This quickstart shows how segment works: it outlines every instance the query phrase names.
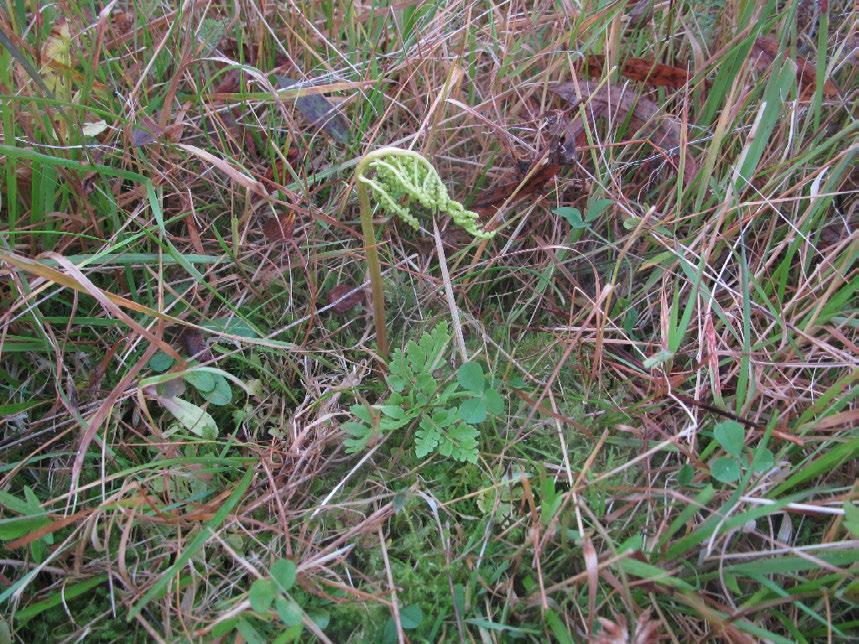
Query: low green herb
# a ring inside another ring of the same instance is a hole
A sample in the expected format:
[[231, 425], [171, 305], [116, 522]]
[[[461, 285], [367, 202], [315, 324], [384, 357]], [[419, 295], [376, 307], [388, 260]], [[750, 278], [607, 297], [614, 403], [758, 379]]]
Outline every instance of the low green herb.
[[[742, 467], [749, 467], [748, 460], [742, 457], [745, 445], [745, 429], [741, 423], [732, 420], [719, 423], [714, 429], [714, 437], [717, 442], [728, 455], [716, 457], [710, 461], [710, 473], [718, 481], [724, 483], [732, 483], [740, 479]], [[763, 473], [772, 467], [774, 463], [774, 457], [771, 451], [765, 447], [760, 446], [752, 450], [748, 450], [751, 454], [751, 467], [753, 472], [757, 474]]]
[[[279, 559], [271, 567], [269, 576], [260, 578], [254, 581], [248, 592], [248, 600], [252, 610], [261, 621], [270, 621], [273, 615], [279, 619], [284, 628], [274, 641], [279, 642], [290, 642], [298, 639], [302, 632], [304, 611], [289, 593], [296, 581], [297, 569], [295, 563], [286, 559]], [[235, 627], [246, 640], [263, 642], [267, 639], [259, 634], [250, 618], [242, 617], [235, 623]]]
[[448, 381], [442, 354], [451, 338], [447, 323], [443, 321], [416, 341], [410, 341], [405, 348], [396, 350], [391, 358], [387, 380], [391, 393], [380, 405], [354, 405], [350, 411], [359, 420], [345, 423], [343, 427], [350, 437], [345, 441], [349, 452], [361, 451], [380, 435], [416, 424], [415, 441], [415, 455], [422, 460], [434, 451], [458, 461], [476, 463], [478, 451], [478, 424], [492, 415], [500, 415], [504, 409], [504, 402], [500, 394], [487, 379], [479, 362], [468, 362], [460, 366], [455, 379]]

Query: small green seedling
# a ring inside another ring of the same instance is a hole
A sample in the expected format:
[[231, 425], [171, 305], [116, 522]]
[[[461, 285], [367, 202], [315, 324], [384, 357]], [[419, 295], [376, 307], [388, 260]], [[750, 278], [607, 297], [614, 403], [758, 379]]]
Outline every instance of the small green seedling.
[[[276, 643], [296, 641], [302, 633], [304, 612], [297, 602], [290, 596], [289, 592], [295, 584], [297, 572], [296, 566], [291, 560], [281, 559], [274, 562], [270, 570], [270, 575], [255, 580], [248, 591], [248, 601], [253, 612], [258, 619], [267, 622], [274, 616], [282, 623], [284, 629], [276, 639]], [[247, 642], [266, 640], [258, 632], [251, 620], [243, 617], [235, 622], [235, 627]]]
[[554, 209], [553, 212], [567, 221], [573, 230], [587, 229], [613, 202], [611, 199], [594, 199], [588, 204], [587, 213], [583, 218], [581, 211], [575, 207], [562, 207]]
[[451, 198], [437, 171], [430, 162], [417, 152], [393, 147], [386, 147], [371, 152], [363, 157], [356, 168], [355, 177], [359, 201], [361, 223], [371, 283], [378, 351], [382, 358], [387, 359], [388, 353], [381, 271], [372, 220], [371, 194], [384, 211], [400, 218], [411, 227], [418, 229], [419, 223], [409, 206], [415, 202], [428, 211], [446, 213], [476, 239], [488, 239], [494, 236], [494, 232], [487, 232], [479, 227], [477, 213], [465, 209], [463, 205]]
[[464, 363], [458, 370], [456, 379], [445, 385], [446, 378], [436, 377], [443, 374], [443, 352], [451, 337], [446, 322], [441, 322], [430, 332], [423, 335], [418, 342], [410, 341], [404, 350], [397, 349], [391, 358], [387, 380], [391, 393], [381, 405], [352, 405], [351, 412], [359, 420], [346, 423], [342, 427], [351, 437], [344, 442], [351, 453], [364, 449], [381, 434], [416, 424], [415, 441], [415, 455], [422, 460], [434, 451], [458, 461], [476, 463], [479, 432], [475, 426], [492, 415], [501, 414], [504, 410], [504, 400], [487, 379], [481, 366], [475, 362]]
[[[189, 361], [189, 369], [183, 376], [184, 381], [194, 387], [203, 398], [212, 405], [221, 406], [228, 405], [232, 400], [232, 390], [226, 378], [221, 374], [213, 370], [197, 370], [192, 368], [198, 364], [194, 361]], [[172, 367], [176, 360], [160, 351], [150, 359], [148, 366], [154, 371], [160, 373]]]
[[247, 385], [221, 369], [201, 366], [195, 361], [188, 361], [188, 369], [178, 374], [165, 373], [176, 361], [170, 356], [158, 351], [150, 360], [148, 364], [149, 368], [162, 375], [153, 376], [141, 382], [141, 386], [169, 412], [178, 422], [178, 426], [189, 432], [206, 439], [216, 438], [219, 432], [214, 419], [204, 408], [181, 397], [185, 391], [185, 383], [190, 384], [209, 405], [218, 406], [229, 405], [233, 399], [233, 393], [228, 378], [240, 385], [246, 392], [251, 393], [253, 381]]
[[[742, 468], [749, 467], [748, 460], [742, 457], [745, 445], [745, 429], [741, 423], [731, 420], [719, 423], [714, 429], [714, 437], [717, 442], [728, 455], [714, 458], [710, 462], [710, 472], [715, 479], [723, 483], [733, 483], [740, 479]], [[748, 449], [746, 453], [751, 453], [751, 466], [753, 473], [763, 473], [772, 467], [774, 463], [774, 457], [771, 451], [765, 447], [758, 447], [754, 450]]]

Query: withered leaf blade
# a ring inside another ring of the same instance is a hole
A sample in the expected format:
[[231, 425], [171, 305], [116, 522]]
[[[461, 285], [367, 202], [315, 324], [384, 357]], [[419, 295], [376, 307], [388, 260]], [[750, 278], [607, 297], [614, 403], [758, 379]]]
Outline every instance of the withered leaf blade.
[[577, 131], [573, 122], [566, 118], [561, 110], [551, 117], [552, 142], [549, 153], [538, 156], [525, 171], [520, 179], [497, 186], [483, 193], [472, 207], [474, 211], [483, 216], [492, 216], [507, 200], [517, 201], [537, 193], [566, 166], [574, 165], [577, 158]]
[[[750, 63], [759, 71], [766, 71], [771, 67], [779, 53], [779, 44], [774, 38], [766, 37], [760, 37], [754, 43], [749, 56]], [[796, 74], [802, 100], [808, 100], [813, 96], [817, 85], [817, 78], [815, 66], [807, 62], [804, 58], [797, 56], [795, 62], [797, 67]], [[834, 98], [838, 96], [839, 91], [837, 86], [830, 80], [825, 80], [822, 90], [824, 96], [828, 98]]]
[[263, 230], [268, 240], [272, 243], [292, 239], [294, 229], [295, 219], [294, 213], [283, 213], [266, 221], [263, 225]]
[[206, 359], [211, 355], [208, 351], [208, 345], [204, 336], [198, 330], [188, 328], [182, 331], [180, 338], [184, 348], [188, 356], [199, 359]]
[[[349, 125], [337, 108], [321, 95], [315, 94], [295, 98], [295, 107], [313, 127], [320, 128], [335, 140], [344, 145], [350, 143], [351, 137]], [[301, 82], [284, 75], [277, 75], [277, 89], [285, 89], [299, 84]]]
[[629, 2], [627, 6], [633, 5], [627, 14], [629, 21], [629, 27], [640, 27], [645, 25], [653, 16], [653, 0], [638, 0], [634, 2]]
[[328, 303], [332, 306], [333, 310], [339, 313], [345, 313], [364, 301], [364, 294], [362, 289], [355, 290], [355, 286], [345, 283], [336, 286], [329, 291], [328, 296]]
[[158, 140], [164, 133], [163, 129], [152, 119], [147, 116], [143, 116], [140, 120], [137, 125], [132, 128], [130, 138], [132, 146], [137, 147], [148, 145]]
[[[654, 101], [620, 87], [587, 81], [577, 83], [567, 83], [554, 86], [551, 90], [573, 107], [586, 102], [585, 113], [594, 119], [612, 114], [616, 123], [629, 116], [633, 127], [649, 138], [652, 144], [665, 150], [671, 157], [679, 154], [681, 139], [680, 123], [675, 118], [660, 113], [660, 108]], [[688, 185], [694, 178], [698, 171], [698, 162], [690, 152], [686, 156], [683, 181]]]
[[[690, 74], [685, 69], [641, 58], [631, 57], [625, 59], [620, 71], [623, 76], [632, 80], [646, 83], [653, 86], [677, 89], [681, 88], [689, 82]], [[588, 75], [592, 78], [601, 77], [605, 59], [603, 55], [590, 55], [585, 58], [587, 65]]]
[[[542, 165], [534, 171], [533, 167], [525, 173], [526, 181], [518, 180], [506, 183], [493, 188], [482, 194], [476, 203], [472, 206], [472, 210], [481, 215], [492, 215], [510, 199], [517, 201], [537, 193], [549, 181], [557, 175], [562, 166], [554, 159], [539, 159], [535, 162]], [[518, 189], [515, 195], [513, 193]]]

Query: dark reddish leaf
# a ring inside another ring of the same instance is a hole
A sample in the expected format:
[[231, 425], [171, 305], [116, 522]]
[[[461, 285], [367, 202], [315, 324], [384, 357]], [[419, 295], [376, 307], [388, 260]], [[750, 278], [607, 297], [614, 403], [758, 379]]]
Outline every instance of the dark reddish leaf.
[[511, 198], [516, 201], [538, 193], [546, 183], [556, 176], [563, 167], [572, 165], [576, 159], [576, 130], [561, 110], [551, 117], [552, 141], [549, 153], [540, 155], [522, 175], [518, 180], [506, 183], [489, 190], [483, 194], [474, 205], [472, 209], [479, 214], [490, 217], [506, 202]]
[[[582, 102], [586, 103], [585, 112], [594, 119], [611, 115], [616, 123], [629, 116], [633, 127], [649, 138], [650, 142], [673, 155], [678, 154], [681, 140], [680, 131], [680, 123], [672, 117], [660, 113], [660, 107], [651, 100], [619, 87], [586, 81], [581, 81], [577, 84], [573, 83], [562, 84], [553, 88], [554, 93], [575, 107]], [[687, 154], [683, 181], [688, 184], [698, 172], [698, 163], [691, 154]], [[574, 124], [575, 137], [583, 136], [584, 128], [580, 123]]]
[[[663, 86], [678, 89], [687, 84], [691, 76], [685, 69], [655, 62], [640, 58], [631, 57], [626, 59], [621, 68], [621, 74], [626, 78], [656, 86]], [[592, 55], [586, 57], [588, 75], [592, 78], [601, 76], [605, 59], [603, 55]]]
[[132, 128], [130, 137], [132, 146], [138, 147], [150, 144], [154, 142], [164, 134], [163, 130], [154, 120], [147, 116], [143, 116], [140, 120], [137, 125]]
[[[750, 61], [755, 68], [761, 71], [766, 71], [770, 69], [776, 58], [779, 50], [778, 43], [774, 38], [762, 37], [756, 40], [750, 53]], [[797, 66], [797, 80], [800, 91], [800, 99], [805, 100], [811, 99], [816, 89], [817, 81], [816, 71], [814, 65], [808, 63], [804, 58], [797, 56], [795, 61]], [[823, 85], [823, 94], [828, 98], [834, 98], [838, 96], [838, 88], [832, 81], [826, 80]]]
[[263, 230], [267, 239], [272, 243], [292, 239], [294, 229], [295, 219], [295, 214], [291, 212], [278, 215], [277, 217], [267, 220], [263, 225]]
[[[289, 177], [289, 173], [284, 167], [284, 162], [278, 158], [261, 179], [271, 182], [282, 181]], [[294, 166], [298, 161], [300, 154], [299, 148], [292, 146], [287, 151], [286, 159], [288, 163]]]
[[627, 14], [629, 20], [629, 27], [640, 27], [647, 23], [653, 16], [653, 0], [639, 0], [636, 2], [632, 2], [628, 3], [633, 5]]
[[202, 333], [194, 329], [187, 328], [183, 330], [180, 337], [188, 356], [203, 360], [207, 359], [211, 355], [208, 351], [208, 346]]
[[506, 183], [496, 187], [481, 195], [480, 199], [473, 205], [472, 210], [482, 215], [491, 215], [507, 201], [518, 187], [519, 189], [513, 197], [514, 202], [536, 193], [550, 180], [557, 175], [562, 166], [542, 157], [536, 163], [542, 164], [540, 168], [534, 171], [529, 170], [525, 175], [526, 179], [523, 185], [519, 188], [523, 181], [519, 180]]
[[332, 306], [333, 310], [339, 313], [344, 313], [356, 306], [363, 303], [364, 299], [363, 289], [355, 287], [349, 284], [339, 284], [330, 290], [328, 294], [328, 303]]
[[223, 74], [219, 83], [215, 86], [214, 91], [215, 94], [226, 94], [237, 93], [240, 88], [240, 75], [238, 69], [231, 69]]
[[113, 15], [113, 27], [117, 35], [124, 35], [131, 32], [135, 20], [133, 12], [119, 11]]

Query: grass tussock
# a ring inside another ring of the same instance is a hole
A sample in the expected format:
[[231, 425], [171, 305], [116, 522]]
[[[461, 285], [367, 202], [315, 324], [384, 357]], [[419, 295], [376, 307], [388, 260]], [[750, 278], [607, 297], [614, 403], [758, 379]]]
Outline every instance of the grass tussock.
[[[571, 1], [190, 2], [179, 3], [9, 2], [0, 17], [0, 642], [61, 641], [600, 641], [841, 641], [859, 634], [857, 436], [856, 36], [849, 2], [582, 3]], [[382, 289], [371, 292], [353, 173], [362, 156], [385, 145], [414, 150], [430, 160], [448, 189], [495, 237], [477, 240], [443, 217], [413, 207], [419, 229], [389, 217], [403, 193], [374, 211]], [[373, 322], [374, 303], [384, 310], [392, 363], [383, 365]]]

